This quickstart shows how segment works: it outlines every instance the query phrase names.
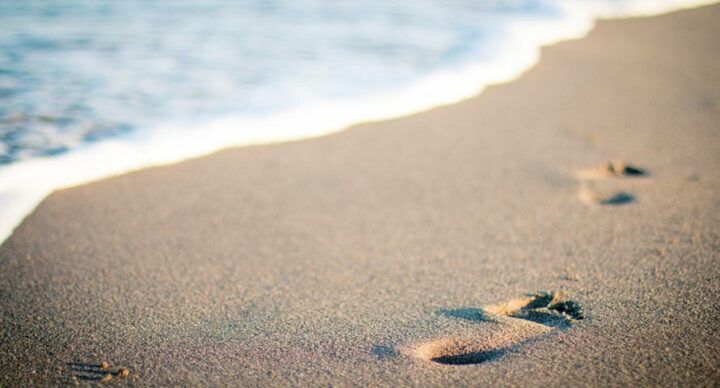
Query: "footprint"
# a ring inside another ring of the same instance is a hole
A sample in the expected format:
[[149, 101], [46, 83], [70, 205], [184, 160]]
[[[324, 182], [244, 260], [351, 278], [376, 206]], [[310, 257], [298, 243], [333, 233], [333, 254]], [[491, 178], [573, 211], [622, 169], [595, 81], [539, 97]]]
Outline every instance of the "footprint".
[[515, 299], [499, 304], [488, 306], [483, 309], [440, 310], [440, 316], [467, 320], [480, 324], [494, 322], [500, 329], [490, 334], [467, 337], [433, 339], [401, 347], [397, 353], [419, 359], [446, 365], [463, 365], [478, 364], [499, 358], [509, 350], [527, 342], [554, 331], [568, 329], [578, 320], [583, 319], [582, 309], [578, 303], [567, 298], [564, 292], [541, 292], [523, 298]]
[[622, 205], [634, 202], [636, 199], [634, 195], [625, 191], [619, 191], [611, 187], [600, 188], [592, 182], [581, 181], [579, 190], [578, 191], [578, 198], [584, 203], [590, 205]]
[[586, 180], [609, 178], [627, 178], [647, 176], [650, 174], [646, 170], [632, 165], [630, 165], [618, 160], [614, 160], [597, 166], [583, 170], [578, 173], [579, 178]]
[[65, 364], [65, 374], [62, 380], [62, 384], [73, 385], [77, 385], [81, 382], [86, 382], [90, 383], [94, 382], [107, 383], [115, 379], [123, 379], [128, 377], [130, 373], [127, 368], [113, 368], [106, 362], [98, 364], [75, 362]]
[[645, 169], [627, 164], [623, 162], [615, 160], [598, 166], [579, 171], [577, 175], [580, 183], [578, 194], [578, 198], [584, 203], [591, 205], [622, 205], [631, 203], [636, 201], [636, 196], [622, 188], [626, 185], [621, 182], [625, 179], [649, 176], [649, 174]]
[[516, 299], [503, 303], [486, 307], [485, 311], [497, 315], [523, 319], [546, 325], [546, 326], [568, 328], [573, 322], [584, 318], [581, 306], [576, 302], [568, 298], [565, 292], [559, 291], [553, 293], [545, 292], [537, 293], [525, 298]]

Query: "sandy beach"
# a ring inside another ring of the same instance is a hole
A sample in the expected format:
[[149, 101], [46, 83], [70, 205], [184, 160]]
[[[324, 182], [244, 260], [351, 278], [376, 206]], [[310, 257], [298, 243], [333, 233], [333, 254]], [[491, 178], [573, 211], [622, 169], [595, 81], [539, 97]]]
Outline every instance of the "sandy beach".
[[0, 386], [30, 386], [107, 381], [112, 384], [152, 385], [371, 386], [574, 386], [601, 385], [717, 386], [720, 382], [720, 8], [715, 5], [655, 17], [602, 21], [586, 38], [543, 48], [541, 62], [514, 82], [492, 86], [473, 99], [396, 120], [358, 125], [328, 137], [273, 145], [236, 148], [169, 166], [152, 168], [53, 193], [0, 246]]

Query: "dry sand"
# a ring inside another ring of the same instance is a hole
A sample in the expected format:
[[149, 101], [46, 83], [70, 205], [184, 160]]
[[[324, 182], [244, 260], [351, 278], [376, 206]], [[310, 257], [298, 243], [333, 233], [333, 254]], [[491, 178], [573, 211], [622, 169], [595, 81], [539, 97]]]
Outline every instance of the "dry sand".
[[[51, 194], [0, 249], [0, 385], [40, 385], [86, 379], [145, 385], [329, 385], [711, 385], [720, 383], [720, 5], [649, 18], [602, 22], [586, 39], [562, 43], [543, 50], [541, 63], [515, 82], [492, 87], [474, 99], [401, 119], [363, 125], [320, 139], [230, 150], [167, 167], [149, 169]], [[527, 293], [562, 289], [569, 304], [523, 299]], [[634, 175], [610, 160], [621, 160], [647, 173]], [[581, 305], [583, 320], [566, 308]], [[126, 379], [117, 372], [119, 366], [129, 369]]]

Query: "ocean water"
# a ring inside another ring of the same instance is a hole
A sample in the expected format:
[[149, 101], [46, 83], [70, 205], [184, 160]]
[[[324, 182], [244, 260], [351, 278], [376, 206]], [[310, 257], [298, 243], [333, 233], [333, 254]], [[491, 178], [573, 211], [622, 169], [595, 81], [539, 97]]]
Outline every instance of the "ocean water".
[[489, 84], [512, 80], [537, 61], [541, 45], [584, 36], [598, 17], [616, 17], [658, 13], [698, 5], [710, 1], [666, 0], [418, 0], [413, 2], [386, 0], [310, 0], [174, 1], [0, 0], [0, 240], [4, 240], [18, 224], [50, 191], [152, 165], [168, 163], [202, 155], [230, 146], [274, 142], [324, 135], [358, 122], [404, 115], [472, 96]]

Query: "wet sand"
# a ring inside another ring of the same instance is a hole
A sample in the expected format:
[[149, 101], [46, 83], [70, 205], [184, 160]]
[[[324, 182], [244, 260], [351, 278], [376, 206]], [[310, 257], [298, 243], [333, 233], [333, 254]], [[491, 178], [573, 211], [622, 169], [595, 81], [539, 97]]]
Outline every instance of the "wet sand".
[[170, 166], [144, 170], [51, 194], [0, 248], [0, 385], [39, 385], [111, 378], [111, 383], [150, 385], [636, 385], [717, 385], [720, 381], [720, 33], [720, 5], [654, 17], [602, 22], [587, 38], [545, 48], [540, 63], [514, 82], [491, 87], [474, 99], [400, 119], [360, 125], [324, 138], [275, 145], [238, 148]]

